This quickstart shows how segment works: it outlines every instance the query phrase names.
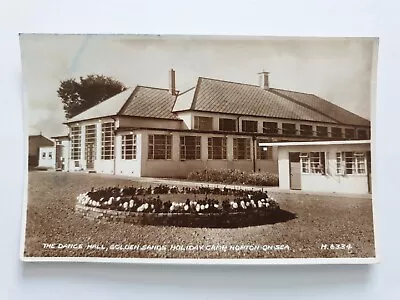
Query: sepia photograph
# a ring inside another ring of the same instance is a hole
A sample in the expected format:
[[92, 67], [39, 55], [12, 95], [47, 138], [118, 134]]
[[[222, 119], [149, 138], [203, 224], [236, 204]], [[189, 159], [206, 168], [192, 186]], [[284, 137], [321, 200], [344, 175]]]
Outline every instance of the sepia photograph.
[[23, 34], [19, 36], [21, 52], [26, 150], [26, 196], [23, 209], [23, 230], [21, 238], [21, 260], [26, 261], [59, 261], [149, 263], [255, 263], [259, 264], [360, 263], [378, 263], [374, 228], [375, 150], [375, 98], [378, 44], [378, 38], [219, 36], [99, 34]]

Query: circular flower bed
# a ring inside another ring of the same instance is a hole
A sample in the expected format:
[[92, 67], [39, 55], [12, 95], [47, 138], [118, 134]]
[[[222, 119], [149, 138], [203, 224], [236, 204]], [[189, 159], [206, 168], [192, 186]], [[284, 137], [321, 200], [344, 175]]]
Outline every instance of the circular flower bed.
[[[241, 189], [198, 187], [193, 188], [185, 187], [179, 188], [175, 186], [171, 187], [164, 185], [153, 187], [144, 188], [126, 187], [113, 187], [97, 189], [93, 189], [89, 192], [78, 195], [77, 199], [80, 212], [89, 210], [84, 208], [92, 208], [100, 218], [113, 219], [117, 218], [104, 216], [116, 215], [123, 216], [124, 221], [129, 220], [133, 223], [157, 224], [180, 225], [207, 226], [207, 221], [217, 226], [223, 226], [223, 222], [232, 223], [227, 216], [241, 220], [257, 216], [264, 217], [279, 209], [278, 203], [264, 191], [248, 191]], [[119, 214], [114, 214], [109, 212], [122, 212]], [[139, 217], [145, 215], [154, 217]]]

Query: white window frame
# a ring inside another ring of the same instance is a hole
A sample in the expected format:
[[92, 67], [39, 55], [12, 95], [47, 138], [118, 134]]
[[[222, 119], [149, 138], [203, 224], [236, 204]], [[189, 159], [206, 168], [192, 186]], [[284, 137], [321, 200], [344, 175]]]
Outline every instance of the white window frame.
[[[312, 174], [325, 175], [328, 173], [327, 166], [327, 156], [326, 152], [320, 151], [322, 152], [304, 152], [300, 153], [300, 157], [301, 171], [302, 174]], [[317, 166], [322, 165], [322, 169]]]
[[[114, 124], [113, 122], [110, 122], [106, 123], [102, 123], [101, 126], [101, 160], [110, 160], [114, 159], [115, 151], [114, 138], [115, 140], [114, 129]], [[110, 149], [106, 149], [106, 147], [110, 147]]]
[[82, 148], [81, 142], [81, 138], [82, 130], [81, 126], [72, 126], [71, 129], [71, 136], [70, 134], [71, 142], [71, 152], [70, 154], [71, 160], [80, 160], [81, 158], [81, 146]]
[[[367, 175], [367, 157], [366, 152], [356, 151], [345, 151], [341, 152], [336, 152], [336, 174], [341, 175]], [[347, 164], [351, 164], [351, 173], [348, 172]], [[353, 155], [345, 156], [348, 154], [352, 154]]]
[[[136, 160], [137, 158], [137, 136], [134, 134], [127, 134], [121, 136], [121, 159], [124, 160]], [[132, 153], [130, 155], [129, 151], [130, 152]]]
[[97, 133], [97, 127], [95, 124], [85, 125], [85, 159], [88, 160], [89, 158], [88, 159], [87, 145], [92, 144], [93, 144], [93, 151], [92, 155], [94, 160], [96, 160]]

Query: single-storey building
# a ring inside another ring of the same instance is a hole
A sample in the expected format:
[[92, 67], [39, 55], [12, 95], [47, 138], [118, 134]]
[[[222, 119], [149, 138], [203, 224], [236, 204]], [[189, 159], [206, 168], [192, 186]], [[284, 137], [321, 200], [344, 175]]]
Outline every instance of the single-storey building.
[[[36, 167], [39, 166], [40, 162], [39, 161], [41, 157], [40, 148], [43, 147], [54, 147], [54, 141], [51, 140], [41, 134], [37, 135], [30, 135], [28, 138], [28, 164], [30, 168]], [[53, 166], [54, 168], [54, 163]]]
[[311, 192], [324, 192], [343, 193], [364, 194], [371, 193], [372, 188], [370, 140], [354, 140], [352, 141], [322, 141], [292, 142], [260, 143], [260, 147], [278, 147], [279, 188], [286, 190], [299, 190]]
[[39, 150], [39, 156], [38, 167], [43, 168], [55, 168], [55, 163], [56, 159], [55, 155], [56, 155], [54, 146], [50, 146], [52, 147], [40, 147]]
[[278, 172], [278, 153], [275, 147], [265, 151], [257, 145], [261, 142], [329, 140], [336, 139], [349, 140], [370, 138], [370, 121], [363, 118], [315, 95], [269, 87], [269, 74], [265, 72], [260, 73], [260, 83], [256, 85], [199, 77], [195, 85], [182, 91], [176, 90], [175, 77], [175, 70], [170, 70], [169, 88], [148, 87], [140, 85], [130, 88], [71, 118], [65, 122], [69, 131], [68, 136], [56, 137], [58, 168], [67, 171], [83, 170], [93, 172], [133, 176], [164, 177], [186, 177], [190, 172], [201, 169], [237, 169], [256, 172]]

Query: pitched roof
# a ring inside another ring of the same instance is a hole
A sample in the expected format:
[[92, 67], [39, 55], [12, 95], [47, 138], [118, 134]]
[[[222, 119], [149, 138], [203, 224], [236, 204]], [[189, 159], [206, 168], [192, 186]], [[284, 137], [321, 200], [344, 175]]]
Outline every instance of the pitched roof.
[[54, 144], [55, 143], [51, 140], [47, 138], [42, 135], [30, 135], [28, 139], [29, 141], [29, 145], [42, 146], [53, 146]]
[[328, 101], [314, 95], [276, 89], [272, 89], [265, 90], [256, 85], [233, 82], [201, 77], [199, 78], [190, 108], [188, 104], [188, 99], [177, 100], [174, 111], [189, 109], [199, 111], [266, 117], [333, 123], [339, 123], [351, 125], [356, 125], [369, 126], [369, 121], [342, 108]]
[[175, 101], [175, 96], [171, 95], [168, 89], [162, 89], [150, 87], [138, 86], [135, 88], [130, 88], [77, 115], [70, 119], [64, 123], [71, 123], [85, 120], [118, 115], [138, 117], [148, 117], [179, 120], [174, 113], [171, 112]]
[[191, 108], [193, 110], [223, 113], [231, 114], [256, 116], [278, 118], [302, 120], [315, 121], [321, 122], [336, 123], [336, 121], [328, 117], [318, 113], [293, 101], [278, 95], [270, 91], [260, 88], [259, 86], [200, 77], [198, 82], [197, 89]]
[[134, 90], [133, 88], [129, 88], [124, 91], [96, 105], [69, 119], [68, 119], [66, 123], [70, 123], [89, 119], [93, 119], [102, 117], [107, 116], [113, 116], [117, 114], [133, 92]]
[[118, 114], [118, 115], [129, 116], [143, 117], [158, 118], [166, 119], [179, 120], [176, 115], [172, 111], [176, 96], [171, 94], [168, 89], [163, 89], [150, 87], [138, 86], [135, 90], [130, 96]]
[[34, 155], [38, 154], [36, 153], [40, 147], [50, 147], [54, 146], [54, 142], [47, 138], [42, 135], [30, 135], [28, 139], [28, 150], [30, 155]]
[[66, 123], [117, 115], [126, 116], [168, 119], [181, 121], [174, 112], [189, 110], [220, 113], [299, 120], [362, 126], [370, 126], [370, 121], [363, 118], [315, 95], [272, 88], [265, 90], [256, 85], [240, 83], [200, 77], [196, 86], [176, 96], [172, 95], [168, 89], [140, 86], [128, 89], [110, 98], [70, 119]]
[[288, 97], [297, 102], [307, 106], [320, 112], [326, 115], [340, 123], [352, 125], [365, 126], [370, 126], [370, 121], [359, 116], [353, 113], [348, 111], [343, 108], [332, 103], [313, 94], [302, 93], [293, 91], [272, 88], [271, 90], [281, 95]]

